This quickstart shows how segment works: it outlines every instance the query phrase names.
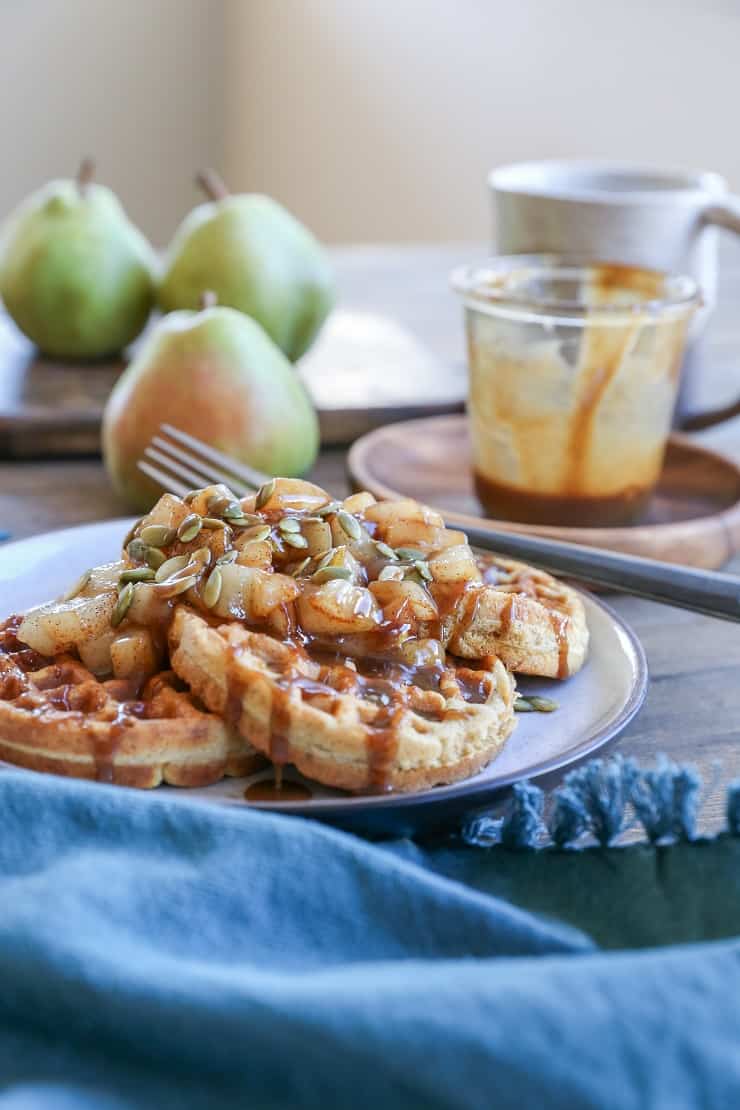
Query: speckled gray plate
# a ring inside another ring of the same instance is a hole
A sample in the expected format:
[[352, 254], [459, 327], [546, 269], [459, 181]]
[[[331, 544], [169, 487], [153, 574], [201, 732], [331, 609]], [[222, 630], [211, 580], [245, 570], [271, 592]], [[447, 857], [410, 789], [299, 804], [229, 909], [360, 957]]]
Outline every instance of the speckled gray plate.
[[[402, 835], [458, 820], [463, 813], [484, 809], [496, 794], [520, 779], [550, 776], [582, 760], [615, 738], [638, 711], [646, 694], [648, 675], [644, 652], [633, 632], [599, 599], [583, 593], [591, 635], [589, 659], [581, 672], [566, 682], [521, 678], [518, 685], [523, 693], [540, 693], [555, 698], [561, 707], [553, 714], [521, 714], [516, 730], [497, 759], [477, 775], [461, 783], [406, 795], [350, 796], [309, 783], [313, 797], [305, 802], [257, 804], [274, 810], [323, 820], [368, 833]], [[0, 618], [60, 594], [85, 568], [117, 558], [121, 541], [131, 522], [115, 520], [47, 534], [0, 547]], [[227, 779], [208, 788], [183, 791], [169, 787], [158, 788], [170, 794], [211, 803], [245, 806], [244, 790], [263, 773], [245, 780]], [[307, 782], [290, 769], [286, 776]]]

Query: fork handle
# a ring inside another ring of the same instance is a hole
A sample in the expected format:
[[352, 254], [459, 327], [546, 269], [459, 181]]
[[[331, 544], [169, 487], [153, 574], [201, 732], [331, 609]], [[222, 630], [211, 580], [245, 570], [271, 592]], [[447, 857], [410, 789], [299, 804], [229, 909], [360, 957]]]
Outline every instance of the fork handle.
[[[471, 545], [536, 564], [553, 573], [574, 577], [587, 582], [662, 603], [730, 621], [740, 621], [740, 578], [724, 573], [703, 570], [546, 538], [501, 531], [491, 531], [470, 526], [464, 528]], [[447, 527], [458, 528], [456, 522], [449, 522]]]

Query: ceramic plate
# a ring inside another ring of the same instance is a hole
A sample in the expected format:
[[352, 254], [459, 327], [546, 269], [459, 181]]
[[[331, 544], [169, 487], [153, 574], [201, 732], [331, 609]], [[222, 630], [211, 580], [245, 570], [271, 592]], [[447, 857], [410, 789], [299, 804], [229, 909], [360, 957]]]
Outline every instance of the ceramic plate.
[[[556, 699], [560, 708], [552, 714], [522, 714], [501, 755], [488, 768], [464, 782], [407, 795], [351, 796], [310, 784], [312, 799], [296, 803], [269, 804], [267, 808], [320, 819], [367, 832], [400, 835], [459, 819], [461, 814], [485, 808], [498, 792], [520, 779], [546, 776], [569, 767], [612, 740], [637, 713], [645, 697], [648, 671], [643, 650], [633, 632], [599, 599], [583, 593], [592, 640], [588, 661], [580, 673], [563, 683], [550, 680], [521, 678], [518, 685], [522, 693], [539, 693]], [[121, 541], [132, 521], [114, 520], [46, 534], [0, 547], [0, 619], [58, 595], [87, 567], [117, 559]], [[184, 791], [162, 786], [158, 791], [219, 804], [245, 805], [244, 790], [256, 779], [269, 776], [269, 771], [243, 780], [227, 779], [208, 788]], [[289, 769], [285, 777], [301, 778]]]

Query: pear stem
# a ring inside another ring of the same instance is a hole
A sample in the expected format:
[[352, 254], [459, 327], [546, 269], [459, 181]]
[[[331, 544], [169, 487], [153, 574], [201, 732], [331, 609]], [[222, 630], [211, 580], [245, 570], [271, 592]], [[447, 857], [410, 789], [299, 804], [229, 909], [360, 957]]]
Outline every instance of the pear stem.
[[76, 181], [80, 193], [84, 195], [88, 186], [92, 183], [95, 172], [95, 163], [91, 158], [87, 157], [82, 160], [77, 174]]
[[214, 169], [211, 168], [197, 172], [195, 179], [196, 183], [209, 198], [214, 201], [222, 200], [230, 195], [228, 189], [220, 175]]
[[218, 302], [217, 294], [212, 290], [204, 290], [200, 296], [200, 309], [204, 310], [215, 306]]

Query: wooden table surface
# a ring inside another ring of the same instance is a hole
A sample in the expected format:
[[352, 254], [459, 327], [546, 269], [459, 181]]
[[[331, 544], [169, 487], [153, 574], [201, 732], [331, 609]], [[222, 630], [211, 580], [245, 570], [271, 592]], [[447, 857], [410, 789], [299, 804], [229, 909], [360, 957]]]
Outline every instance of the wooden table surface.
[[[703, 777], [706, 788], [701, 827], [708, 829], [722, 825], [724, 784], [740, 774], [740, 626], [695, 615], [624, 596], [614, 596], [610, 602], [637, 632], [646, 650], [652, 676], [645, 707], [623, 735], [618, 750], [650, 763], [659, 752], [696, 765]], [[448, 291], [447, 275], [452, 265], [480, 252], [463, 247], [377, 247], [343, 248], [334, 252], [343, 304], [389, 313], [414, 331], [447, 361], [459, 361], [464, 355], [459, 307]], [[19, 539], [48, 530], [127, 514], [126, 508], [113, 496], [99, 459], [0, 463], [0, 527]], [[709, 328], [703, 400], [716, 406], [730, 402], [740, 388], [740, 247], [724, 245], [720, 303]], [[323, 453], [311, 477], [340, 496], [347, 490], [344, 451], [334, 450]], [[700, 441], [740, 458], [740, 417], [719, 428], [699, 435]], [[727, 568], [740, 573], [740, 558]], [[0, 609], [8, 609], [7, 598], [0, 598]]]

